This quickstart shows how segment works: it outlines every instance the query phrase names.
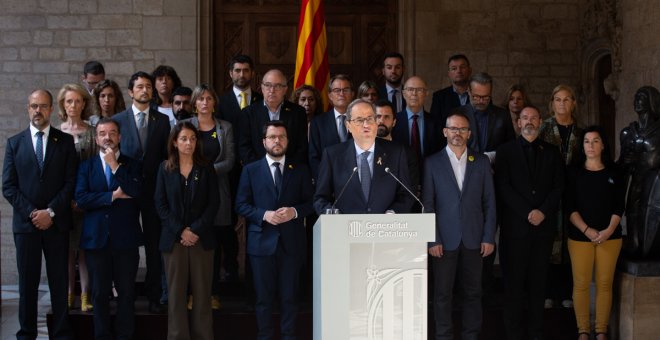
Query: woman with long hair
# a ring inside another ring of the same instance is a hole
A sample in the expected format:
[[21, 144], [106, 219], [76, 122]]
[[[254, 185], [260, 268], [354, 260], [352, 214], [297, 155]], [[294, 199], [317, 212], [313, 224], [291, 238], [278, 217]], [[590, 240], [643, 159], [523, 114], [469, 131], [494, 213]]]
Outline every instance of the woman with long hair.
[[215, 171], [203, 155], [199, 131], [192, 123], [183, 121], [175, 125], [170, 134], [168, 142], [168, 159], [163, 162], [158, 170], [155, 198], [156, 209], [162, 223], [162, 229], [159, 247], [163, 256], [169, 296], [168, 305], [168, 339], [196, 339], [209, 340], [213, 339], [212, 311], [210, 298], [196, 300], [189, 319], [187, 308], [187, 294], [189, 286], [193, 296], [211, 296], [211, 286], [213, 259], [213, 251], [215, 244], [213, 225], [219, 203], [218, 188]]
[[592, 280], [592, 272], [595, 277], [596, 296], [595, 314], [595, 330], [598, 340], [607, 339], [608, 324], [612, 305], [612, 288], [616, 264], [622, 245], [622, 236], [620, 222], [624, 212], [626, 183], [618, 170], [610, 159], [608, 143], [602, 129], [596, 126], [585, 128], [579, 151], [575, 156], [574, 166], [569, 168], [565, 195], [566, 211], [570, 220], [568, 231], [568, 249], [571, 259], [573, 278], [573, 295], [574, 307], [580, 340], [590, 339], [590, 284]]
[[315, 87], [308, 85], [302, 85], [294, 91], [291, 97], [292, 102], [296, 103], [304, 108], [306, 112], [307, 120], [308, 124], [310, 123], [312, 118], [322, 113], [323, 111], [323, 104], [321, 96], [319, 91]]
[[507, 108], [510, 114], [512, 122], [516, 135], [520, 135], [520, 129], [517, 123], [520, 113], [524, 107], [532, 105], [531, 101], [529, 99], [523, 86], [519, 84], [513, 84], [508, 89], [505, 97], [505, 101], [501, 107]]
[[[96, 154], [97, 150], [94, 135], [94, 128], [85, 122], [91, 115], [92, 110], [91, 95], [79, 84], [65, 84], [59, 92], [57, 98], [59, 110], [58, 115], [62, 123], [59, 129], [73, 136], [76, 149], [80, 160], [85, 160]], [[83, 218], [83, 211], [76, 207], [76, 202], [72, 200], [73, 218], [74, 225], [70, 234], [68, 262], [68, 304], [69, 308], [73, 307], [75, 287], [75, 273], [76, 251], [77, 255], [81, 293], [81, 311], [85, 312], [93, 310], [90, 295], [88, 270], [86, 265], [84, 250], [79, 249]]]
[[370, 80], [366, 80], [360, 84], [357, 94], [356, 98], [365, 100], [373, 104], [375, 104], [378, 99], [378, 89], [376, 83]]
[[89, 118], [89, 122], [94, 128], [102, 117], [109, 118], [113, 116], [117, 113], [126, 110], [126, 107], [123, 95], [118, 85], [114, 80], [106, 79], [98, 83], [96, 86], [93, 94], [95, 107], [93, 111], [93, 115]]

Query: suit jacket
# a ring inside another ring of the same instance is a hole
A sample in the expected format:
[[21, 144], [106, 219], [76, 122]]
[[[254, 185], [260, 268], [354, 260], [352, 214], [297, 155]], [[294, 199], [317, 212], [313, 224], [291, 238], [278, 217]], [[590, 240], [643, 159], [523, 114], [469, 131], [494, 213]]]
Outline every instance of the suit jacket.
[[[452, 86], [450, 86], [434, 92], [432, 98], [432, 103], [430, 111], [431, 116], [442, 126], [445, 126], [446, 120], [447, 117], [452, 110], [461, 106], [462, 106], [459, 98], [458, 94], [454, 91]], [[470, 103], [469, 96], [466, 104]]]
[[[244, 165], [260, 159], [265, 156], [266, 152], [263, 146], [263, 127], [266, 122], [271, 121], [263, 99], [245, 108], [241, 114], [240, 122], [240, 134], [238, 139], [239, 145], [239, 152], [241, 160]], [[307, 163], [307, 119], [305, 111], [301, 106], [285, 100], [282, 105], [280, 111], [280, 120], [283, 121], [287, 128], [288, 141], [287, 158], [299, 163]]]
[[460, 107], [460, 111], [467, 115], [470, 121], [471, 136], [468, 142], [470, 148], [480, 153], [497, 150], [499, 146], [507, 142], [516, 138], [515, 130], [513, 128], [510, 115], [505, 109], [496, 106], [491, 103], [487, 109], [488, 118], [487, 139], [484, 150], [480, 146], [480, 136], [477, 127], [476, 116], [476, 109], [470, 104]]
[[[220, 200], [216, 215], [214, 219], [214, 225], [219, 226], [226, 226], [231, 224], [231, 215], [232, 197], [230, 192], [229, 173], [235, 165], [235, 158], [234, 135], [232, 126], [229, 122], [215, 118], [217, 139], [220, 149], [219, 153], [215, 160], [211, 160], [217, 177], [219, 198]], [[197, 117], [193, 117], [188, 120], [197, 128], [199, 127], [199, 122]]]
[[442, 245], [445, 250], [456, 250], [462, 242], [467, 249], [479, 249], [482, 242], [495, 244], [496, 216], [496, 201], [493, 181], [489, 159], [485, 155], [476, 153], [468, 148], [465, 175], [462, 190], [459, 188], [446, 148], [426, 159], [423, 192], [423, 202], [428, 212], [436, 213], [436, 242], [429, 243], [429, 247], [436, 245]]
[[181, 175], [178, 169], [171, 171], [166, 170], [163, 162], [158, 171], [156, 191], [154, 199], [157, 213], [161, 220], [162, 228], [159, 246], [160, 250], [166, 252], [171, 252], [175, 242], [180, 242], [182, 232], [186, 227], [190, 227], [192, 232], [199, 236], [199, 241], [205, 249], [212, 249], [216, 246], [214, 230], [214, 218], [216, 214], [219, 201], [218, 186], [215, 172], [211, 166], [203, 166], [194, 165], [188, 177], [188, 183], [192, 191], [190, 207], [190, 217], [192, 222], [188, 225], [184, 225], [184, 194], [181, 181]]
[[[429, 112], [424, 111], [424, 123], [423, 140], [421, 140], [423, 151], [423, 158], [425, 158], [439, 150], [446, 145], [446, 139], [441, 131], [444, 124], [440, 125], [432, 118]], [[392, 130], [392, 139], [409, 146], [411, 145], [410, 139], [409, 124], [413, 123], [409, 121], [407, 111], [404, 110], [396, 114], [396, 119], [397, 123]]]
[[[167, 158], [167, 143], [170, 131], [169, 117], [155, 110], [150, 109], [148, 120], [148, 130], [146, 146], [146, 150], [142, 150], [137, 128], [134, 117], [134, 113], [130, 105], [126, 110], [116, 114], [111, 118], [119, 123], [121, 136], [120, 145], [121, 154], [142, 162], [142, 166], [144, 179], [144, 188], [145, 194], [153, 192], [155, 185], [155, 180], [158, 168], [161, 162]], [[151, 199], [150, 195], [145, 195], [145, 199]]]
[[313, 118], [310, 124], [309, 133], [309, 162], [313, 178], [317, 178], [318, 174], [318, 168], [325, 148], [340, 143], [340, 137], [338, 132], [334, 109], [333, 109]]
[[[243, 167], [236, 202], [236, 210], [238, 214], [245, 216], [247, 224], [247, 246], [246, 250], [249, 255], [266, 256], [274, 254], [280, 241], [285, 253], [303, 257], [306, 253], [306, 239], [304, 218], [313, 212], [312, 202], [313, 190], [311, 175], [307, 166], [303, 164], [291, 163], [287, 156], [283, 173], [281, 194], [277, 196], [272, 175], [265, 157]], [[281, 207], [292, 207], [296, 209], [298, 216], [288, 222], [275, 226], [263, 220], [264, 215], [267, 210], [276, 210]]]
[[352, 140], [326, 148], [320, 165], [314, 198], [314, 206], [318, 214], [325, 213], [326, 209], [330, 208], [342, 189], [345, 183], [349, 182], [345, 191], [335, 206], [342, 213], [348, 214], [357, 213], [377, 214], [392, 210], [398, 213], [407, 213], [411, 210], [413, 199], [407, 191], [384, 171], [386, 167], [403, 182], [406, 186], [410, 187], [407, 158], [405, 149], [400, 145], [383, 139], [377, 138], [375, 143], [372, 180], [370, 188], [369, 201], [365, 199], [357, 172], [349, 181], [354, 169], [357, 165], [355, 144]]
[[[497, 151], [497, 160], [495, 164], [495, 182], [501, 220], [501, 233], [503, 237], [514, 238], [525, 238], [531, 233], [539, 233], [547, 237], [552, 238], [556, 230], [556, 219], [564, 183], [564, 164], [558, 150], [555, 146], [539, 139], [535, 164], [532, 169], [527, 163], [521, 141], [523, 137], [519, 137], [500, 146]], [[540, 226], [534, 226], [528, 222], [527, 216], [532, 209], [538, 209], [546, 216]]]
[[[395, 110], [397, 109], [397, 105], [396, 102], [393, 102], [389, 100], [389, 94], [388, 94], [386, 85], [382, 84], [378, 89], [378, 98], [380, 99], [384, 99], [390, 101], [393, 105]], [[401, 107], [402, 109], [406, 107], [406, 101], [404, 97], [403, 98], [403, 93], [400, 93], [402, 102]], [[403, 86], [400, 88], [403, 89]]]
[[[240, 126], [240, 119], [241, 113], [240, 104], [237, 99], [232, 89], [231, 89], [220, 96], [218, 106], [218, 110], [216, 113], [216, 118], [227, 121], [232, 124], [232, 126], [236, 127]], [[252, 89], [251, 94], [251, 98], [248, 104], [249, 105], [253, 104], [259, 101], [263, 100], [263, 96]]]
[[9, 138], [7, 142], [3, 170], [3, 195], [13, 207], [12, 229], [14, 233], [29, 233], [37, 230], [31, 221], [30, 215], [32, 211], [50, 208], [56, 213], [51, 228], [56, 228], [61, 232], [68, 231], [72, 226], [71, 202], [75, 186], [78, 157], [74, 146], [73, 137], [51, 126], [44, 156], [43, 172], [39, 169], [33, 145], [31, 132], [29, 128]]
[[[143, 237], [139, 220], [139, 205], [143, 181], [139, 162], [121, 154], [118, 159], [119, 165], [109, 187], [107, 183], [101, 158], [99, 154], [81, 163], [78, 172], [75, 194], [75, 199], [79, 208], [85, 210], [79, 248], [86, 249], [102, 249], [110, 242], [110, 249], [123, 249], [136, 248], [143, 245]], [[131, 198], [112, 200], [112, 194], [119, 186]]]

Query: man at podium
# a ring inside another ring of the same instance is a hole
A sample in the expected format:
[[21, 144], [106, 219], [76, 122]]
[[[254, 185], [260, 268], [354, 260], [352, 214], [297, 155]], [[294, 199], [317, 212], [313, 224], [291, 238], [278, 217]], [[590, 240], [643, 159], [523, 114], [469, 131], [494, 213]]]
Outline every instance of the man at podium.
[[413, 198], [406, 188], [410, 186], [406, 152], [402, 146], [382, 139], [376, 139], [377, 129], [375, 109], [372, 104], [361, 99], [357, 99], [348, 106], [346, 116], [346, 126], [354, 139], [324, 149], [319, 169], [314, 198], [314, 207], [318, 214], [339, 212], [345, 214], [409, 213], [413, 203]]

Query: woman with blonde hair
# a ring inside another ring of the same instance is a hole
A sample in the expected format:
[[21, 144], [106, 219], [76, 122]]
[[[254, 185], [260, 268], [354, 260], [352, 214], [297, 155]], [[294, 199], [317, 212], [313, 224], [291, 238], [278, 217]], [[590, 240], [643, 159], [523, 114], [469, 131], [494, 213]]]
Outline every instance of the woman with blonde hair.
[[[75, 147], [81, 161], [89, 158], [96, 154], [97, 150], [94, 135], [94, 128], [85, 122], [92, 114], [92, 100], [90, 94], [79, 84], [65, 84], [59, 92], [57, 99], [59, 110], [58, 115], [62, 122], [60, 129], [74, 137]], [[69, 279], [68, 292], [68, 305], [70, 309], [73, 305], [75, 288], [75, 272], [76, 250], [77, 253], [81, 292], [81, 311], [86, 312], [92, 310], [89, 286], [88, 272], [85, 260], [84, 251], [79, 248], [83, 217], [83, 211], [77, 208], [75, 201], [72, 201], [73, 217], [74, 225], [70, 234], [69, 246], [68, 275]]]

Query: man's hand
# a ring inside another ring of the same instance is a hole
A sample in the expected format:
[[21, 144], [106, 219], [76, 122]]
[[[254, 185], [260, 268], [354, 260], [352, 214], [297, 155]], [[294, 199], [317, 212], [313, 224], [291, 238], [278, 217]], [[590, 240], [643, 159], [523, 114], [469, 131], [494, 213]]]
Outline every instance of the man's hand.
[[430, 247], [428, 251], [431, 256], [437, 257], [439, 258], [443, 256], [443, 246], [441, 245], [436, 245], [432, 247]]
[[104, 161], [109, 165], [113, 172], [117, 169], [118, 165], [118, 163], [114, 152], [109, 148], [108, 148], [104, 150], [103, 157]]
[[122, 188], [120, 187], [117, 188], [117, 189], [113, 191], [112, 196], [112, 201], [116, 200], [117, 199], [127, 199], [132, 197], [123, 192]]
[[264, 218], [266, 222], [267, 222], [273, 225], [277, 225], [281, 223], [285, 222], [281, 214], [278, 214], [277, 211], [273, 211], [269, 210], [270, 211], [266, 211]]
[[191, 231], [190, 227], [186, 227], [183, 231], [181, 235], [181, 244], [188, 247], [193, 246], [198, 242], [199, 238], [199, 236], [195, 234], [195, 233]]
[[295, 209], [290, 207], [282, 207], [275, 211], [275, 214], [279, 215], [281, 219], [280, 221], [282, 221], [279, 223], [284, 223], [289, 221], [295, 218], [295, 213], [296, 215]]
[[493, 252], [495, 247], [494, 244], [488, 243], [481, 243], [481, 251], [480, 253], [484, 258], [488, 256]]
[[537, 209], [533, 209], [528, 215], [528, 222], [535, 226], [539, 226], [543, 221], [545, 217], [545, 216], [541, 211]]
[[51, 227], [53, 223], [52, 219], [50, 215], [46, 209], [41, 209], [43, 210], [36, 210], [32, 212], [31, 216], [30, 216], [32, 220], [31, 220], [37, 229], [42, 230], [46, 230]]

